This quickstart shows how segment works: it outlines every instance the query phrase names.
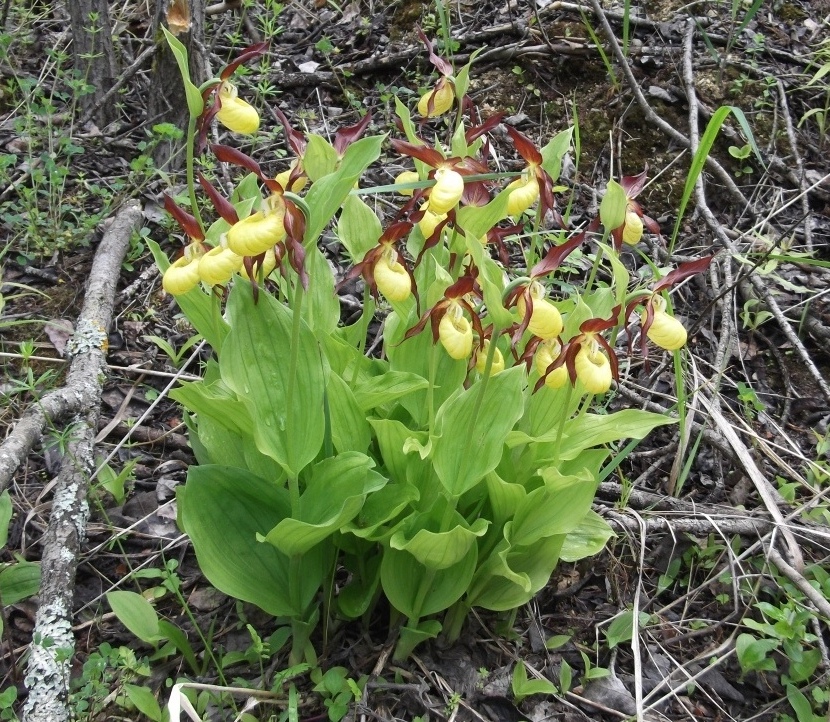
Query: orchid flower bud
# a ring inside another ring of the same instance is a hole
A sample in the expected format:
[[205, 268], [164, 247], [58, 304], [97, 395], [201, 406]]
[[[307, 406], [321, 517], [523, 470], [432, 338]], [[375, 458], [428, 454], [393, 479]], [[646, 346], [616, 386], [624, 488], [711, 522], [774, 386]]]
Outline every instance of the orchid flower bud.
[[203, 251], [201, 244], [192, 244], [185, 249], [185, 255], [173, 262], [165, 272], [162, 279], [162, 285], [165, 291], [173, 296], [185, 294], [196, 286], [200, 282], [199, 261]]
[[586, 343], [581, 346], [574, 359], [574, 364], [577, 377], [590, 394], [603, 394], [609, 390], [612, 382], [612, 371], [608, 357], [598, 348]]
[[[490, 339], [485, 339], [482, 347], [478, 352], [476, 358], [476, 370], [483, 375], [486, 369], [486, 361], [489, 354], [490, 343]], [[505, 363], [503, 355], [500, 349], [496, 348], [493, 357], [490, 374], [494, 376], [505, 369]]]
[[285, 205], [281, 195], [273, 195], [263, 203], [263, 209], [239, 221], [230, 228], [227, 233], [227, 239], [228, 247], [235, 253], [241, 256], [255, 256], [266, 251], [284, 239], [286, 235], [284, 224]]
[[643, 236], [644, 226], [642, 219], [634, 210], [627, 209], [622, 234], [622, 241], [627, 244], [632, 246], [637, 244]]
[[447, 352], [453, 359], [460, 360], [468, 358], [472, 352], [473, 334], [471, 323], [463, 316], [462, 307], [456, 302], [452, 302], [439, 323], [439, 340]]
[[[537, 281], [533, 281], [530, 287], [530, 293], [533, 303], [532, 313], [527, 327], [530, 333], [543, 339], [555, 338], [561, 334], [564, 325], [560, 312], [546, 297], [544, 287]], [[517, 301], [517, 309], [522, 319], [524, 319], [527, 311], [527, 305], [523, 294]]]
[[400, 302], [406, 300], [412, 293], [410, 277], [403, 265], [398, 262], [392, 249], [388, 248], [380, 257], [374, 266], [373, 273], [377, 288], [390, 302]]
[[448, 212], [460, 201], [464, 191], [464, 179], [458, 172], [448, 168], [441, 167], [436, 170], [435, 177], [436, 184], [432, 188], [429, 195], [428, 207], [431, 212], [439, 216]]
[[[677, 318], [668, 314], [665, 310], [665, 299], [656, 294], [652, 299], [654, 313], [652, 322], [647, 331], [647, 337], [656, 345], [668, 351], [674, 351], [683, 347], [687, 340], [687, 333], [685, 328]], [[641, 317], [641, 323], [645, 323], [646, 315], [644, 311]]]
[[[397, 185], [419, 182], [420, 178], [418, 173], [414, 171], [403, 171], [395, 177], [394, 184]], [[402, 196], [411, 197], [413, 194], [413, 189], [409, 188], [410, 189], [402, 189], [398, 191]]]
[[220, 108], [216, 114], [216, 118], [220, 123], [233, 132], [244, 134], [253, 134], [258, 130], [260, 122], [259, 114], [250, 104], [239, 98], [237, 89], [232, 83], [225, 81], [218, 88], [218, 99], [221, 104]]
[[198, 272], [201, 280], [211, 286], [226, 284], [230, 279], [242, 266], [243, 258], [228, 248], [217, 246], [206, 253], [199, 259]]
[[[452, 108], [455, 98], [455, 93], [452, 84], [446, 77], [442, 77], [433, 89], [424, 94], [419, 100], [417, 108], [419, 114], [430, 118], [439, 116], [447, 112]], [[430, 98], [432, 101], [432, 108], [430, 111]]]
[[[544, 375], [548, 367], [559, 357], [561, 350], [561, 345], [558, 340], [553, 339], [543, 341], [539, 346], [536, 353], [535, 361], [536, 369], [540, 376]], [[562, 365], [554, 370], [545, 377], [545, 385], [554, 390], [564, 386], [568, 381], [568, 372], [566, 366]]]
[[507, 214], [511, 216], [518, 216], [532, 206], [538, 198], [540, 193], [538, 181], [534, 175], [523, 173], [524, 174], [507, 185], [505, 190], [510, 191], [507, 206]]

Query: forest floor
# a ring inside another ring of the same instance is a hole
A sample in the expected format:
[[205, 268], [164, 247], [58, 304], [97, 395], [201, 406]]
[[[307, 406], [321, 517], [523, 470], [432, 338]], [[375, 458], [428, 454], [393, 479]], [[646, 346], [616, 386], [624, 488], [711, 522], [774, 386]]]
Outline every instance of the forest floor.
[[[617, 533], [599, 556], [558, 567], [546, 589], [513, 616], [475, 612], [457, 644], [426, 643], [403, 665], [389, 661], [388, 620], [380, 611], [366, 622], [337, 623], [314, 637], [321, 669], [341, 668], [363, 688], [340, 713], [354, 719], [557, 720], [827, 720], [830, 691], [830, 570], [826, 564], [830, 547], [830, 161], [830, 4], [803, 0], [749, 3], [635, 0], [629, 9], [605, 1], [603, 16], [623, 49], [631, 75], [625, 74], [593, 3], [460, 0], [449, 8], [454, 58], [460, 66], [477, 50], [468, 93], [484, 117], [503, 111], [505, 122], [541, 142], [567, 127], [578, 126], [579, 147], [568, 154], [559, 183], [570, 191], [572, 227], [594, 216], [606, 180], [647, 170], [650, 182], [637, 200], [670, 239], [689, 172], [690, 117], [703, 129], [720, 106], [736, 106], [746, 116], [758, 153], [735, 114], [726, 119], [710, 153], [726, 174], [708, 167], [672, 242], [676, 258], [722, 253], [703, 283], [687, 286], [674, 297], [675, 309], [690, 330], [687, 375], [693, 404], [686, 428], [662, 427], [645, 439], [600, 485], [594, 507]], [[127, 684], [148, 688], [163, 707], [170, 694], [169, 680], [187, 676], [180, 657], [143, 644], [111, 614], [105, 595], [116, 588], [143, 592], [171, 622], [185, 629], [201, 660], [205, 634], [216, 656], [241, 653], [224, 675], [236, 685], [269, 688], [287, 664], [285, 652], [255, 653], [248, 624], [265, 640], [278, 628], [274, 618], [215, 591], [201, 574], [187, 539], [177, 527], [174, 493], [194, 461], [180, 407], [167, 396], [182, 375], [198, 373], [189, 327], [162, 283], [144, 240], [156, 239], [171, 258], [182, 245], [162, 207], [162, 195], [182, 180], [152, 163], [153, 120], [146, 117], [150, 62], [123, 86], [120, 122], [108, 129], [77, 121], [68, 73], [66, 19], [59, 8], [14, 2], [0, 33], [0, 353], [0, 427], [6, 436], [26, 409], [63, 382], [67, 343], [77, 320], [96, 248], [110, 216], [129, 200], [140, 201], [144, 217], [121, 267], [95, 453], [108, 464], [91, 486], [91, 516], [76, 573], [72, 713], [82, 720], [138, 719], [142, 701], [124, 692]], [[439, 38], [439, 14], [431, 2], [356, 0], [350, 3], [261, 0], [243, 12], [216, 8], [206, 23], [213, 70], [251, 42], [270, 39], [268, 73], [256, 63], [238, 83], [255, 107], [279, 106], [299, 128], [326, 136], [369, 111], [375, 132], [394, 128], [394, 98], [412, 104], [429, 85], [431, 69], [414, 27]], [[48, 428], [8, 486], [15, 515], [0, 562], [38, 561], [51, 509], [52, 482], [65, 458], [66, 425]], [[0, 666], [0, 719], [15, 719], [28, 693], [23, 679], [38, 601], [30, 596], [4, 608]], [[608, 405], [664, 409], [659, 402], [674, 393], [671, 360], [621, 380]], [[151, 40], [145, 3], [119, 3], [116, 38], [127, 65]], [[295, 678], [301, 719], [325, 719], [345, 684], [323, 693], [302, 673]], [[267, 119], [253, 150], [273, 153], [275, 170], [286, 151], [281, 128]], [[245, 694], [235, 708], [213, 697], [203, 719], [237, 719]], [[287, 697], [249, 711], [252, 720], [287, 715]], [[516, 665], [532, 680], [548, 680], [548, 693], [523, 695]], [[354, 314], [358, 299], [344, 294], [343, 319]], [[391, 160], [376, 181], [390, 184], [397, 166]], [[200, 682], [217, 683], [216, 670], [209, 666]]]

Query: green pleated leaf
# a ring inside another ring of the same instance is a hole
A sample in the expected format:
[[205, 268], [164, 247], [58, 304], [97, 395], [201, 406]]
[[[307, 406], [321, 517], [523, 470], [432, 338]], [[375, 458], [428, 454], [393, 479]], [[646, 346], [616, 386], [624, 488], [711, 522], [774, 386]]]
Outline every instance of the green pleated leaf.
[[190, 467], [187, 484], [178, 494], [180, 520], [184, 530], [191, 538], [200, 568], [212, 585], [229, 596], [255, 604], [273, 616], [297, 616], [303, 613], [319, 587], [324, 575], [325, 557], [322, 548], [312, 551], [303, 558], [299, 609], [293, 605], [289, 592], [289, 558], [272, 545], [257, 541], [258, 535], [265, 535], [291, 513], [287, 490], [240, 469], [218, 466]]
[[518, 508], [512, 522], [511, 542], [519, 546], [530, 545], [542, 538], [571, 532], [590, 509], [596, 490], [596, 480], [588, 473], [566, 477], [561, 475], [552, 467], [541, 471], [546, 483], [541, 487], [529, 492]]
[[492, 522], [494, 526], [499, 526], [512, 517], [525, 498], [527, 493], [521, 484], [505, 482], [496, 472], [490, 472], [485, 478], [490, 506], [493, 512]]
[[407, 479], [407, 469], [409, 462], [404, 446], [409, 438], [415, 438], [420, 444], [426, 444], [428, 440], [426, 432], [413, 432], [405, 425], [399, 421], [383, 419], [370, 419], [369, 422], [374, 430], [384, 465], [391, 480], [402, 482]]
[[374, 463], [370, 457], [358, 452], [347, 452], [324, 460], [313, 466], [311, 477], [301, 498], [296, 516], [284, 519], [265, 535], [265, 540], [288, 556], [304, 554], [353, 519], [360, 512], [367, 494], [382, 488], [387, 480], [372, 469]]
[[436, 421], [438, 436], [433, 439], [433, 464], [440, 481], [452, 496], [460, 495], [474, 486], [489, 472], [495, 469], [501, 459], [507, 434], [522, 414], [525, 375], [523, 367], [516, 367], [489, 378], [482, 397], [480, 392], [483, 381], [479, 381], [466, 390], [447, 401], [439, 410]]
[[349, 254], [352, 265], [362, 261], [367, 251], [375, 246], [382, 233], [381, 223], [374, 211], [357, 195], [349, 195], [344, 202], [337, 228], [337, 235]]
[[629, 438], [642, 439], [655, 428], [659, 426], [676, 423], [678, 420], [663, 414], [659, 414], [636, 409], [627, 409], [605, 415], [587, 413], [565, 422], [565, 438], [560, 449], [560, 458], [564, 460], [576, 459], [583, 450], [611, 442]]
[[389, 543], [393, 549], [406, 551], [413, 555], [421, 565], [430, 569], [446, 569], [456, 564], [468, 554], [476, 543], [477, 538], [485, 534], [491, 522], [483, 518], [479, 518], [470, 526], [458, 512], [453, 512], [449, 530], [441, 532], [440, 528], [446, 511], [447, 501], [443, 499], [429, 511], [410, 515], [391, 537]]
[[608, 182], [605, 193], [600, 204], [600, 218], [605, 229], [609, 231], [613, 230], [621, 226], [625, 221], [627, 205], [627, 199], [622, 186], [616, 181], [611, 178]]
[[[417, 563], [413, 556], [405, 551], [386, 548], [381, 565], [381, 581], [384, 592], [393, 607], [409, 618], [415, 619], [445, 610], [457, 601], [466, 591], [475, 570], [477, 558], [477, 550], [474, 546], [470, 553], [455, 565], [442, 570], [429, 570]], [[426, 586], [426, 594], [420, 593], [422, 583]]]
[[303, 167], [312, 183], [335, 171], [338, 157], [336, 150], [325, 138], [316, 134], [309, 134], [307, 147], [303, 157]]
[[0, 599], [3, 605], [10, 605], [37, 594], [40, 586], [41, 572], [40, 562], [17, 561], [12, 563], [0, 565]]
[[416, 391], [428, 388], [429, 384], [426, 378], [413, 373], [388, 370], [381, 374], [367, 379], [355, 388], [355, 397], [360, 408], [365, 412], [406, 396]]
[[572, 562], [597, 554], [603, 550], [608, 540], [615, 535], [608, 523], [593, 510], [589, 510], [576, 527], [566, 535], [561, 551], [560, 557], [563, 561]]
[[330, 373], [326, 391], [330, 410], [332, 441], [335, 448], [338, 452], [354, 451], [365, 452], [371, 443], [372, 431], [365, 414], [359, 406], [354, 394], [346, 383], [338, 374]]
[[309, 277], [309, 284], [302, 308], [302, 316], [311, 331], [319, 338], [330, 334], [337, 328], [340, 318], [340, 304], [336, 294], [334, 277], [328, 261], [320, 250], [315, 245], [306, 250], [305, 267]]
[[351, 144], [347, 149], [336, 171], [317, 180], [310, 188], [305, 198], [310, 211], [310, 216], [307, 221], [304, 243], [307, 246], [315, 245], [321, 234], [343, 203], [366, 168], [379, 157], [383, 136], [373, 136], [363, 138]]
[[[222, 378], [226, 385], [239, 395], [257, 422], [254, 427], [254, 438], [260, 451], [278, 462], [290, 476], [296, 477], [305, 466], [315, 458], [322, 445], [324, 433], [323, 397], [328, 368], [324, 369], [317, 341], [307, 325], [300, 321], [298, 345], [292, 350], [292, 312], [268, 294], [260, 294], [258, 303], [254, 302], [250, 286], [241, 282], [233, 287], [226, 307], [233, 327], [220, 360]], [[296, 373], [292, 374], [290, 354], [297, 353]]]
[[[470, 605], [497, 611], [505, 611], [514, 609], [526, 603], [547, 584], [559, 558], [559, 552], [565, 537], [560, 535], [542, 539], [528, 547], [515, 546], [505, 539], [480, 567], [471, 585], [469, 597], [466, 601]], [[510, 529], [509, 521], [504, 532], [509, 535]]]
[[358, 537], [374, 541], [382, 541], [392, 533], [384, 526], [394, 521], [399, 514], [412, 502], [416, 501], [419, 496], [418, 490], [410, 484], [389, 484], [368, 496], [358, 516], [343, 526], [342, 531], [351, 533]]

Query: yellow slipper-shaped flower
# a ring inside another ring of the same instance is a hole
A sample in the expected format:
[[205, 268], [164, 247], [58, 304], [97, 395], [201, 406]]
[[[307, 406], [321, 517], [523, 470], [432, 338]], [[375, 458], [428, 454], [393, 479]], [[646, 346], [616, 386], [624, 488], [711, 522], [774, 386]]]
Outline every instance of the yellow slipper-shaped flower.
[[399, 263], [391, 249], [381, 256], [374, 266], [373, 272], [374, 278], [378, 291], [391, 302], [402, 302], [412, 294], [411, 279], [405, 268]]
[[[555, 340], [542, 341], [537, 350], [535, 360], [536, 369], [540, 376], [543, 376], [547, 369], [560, 356], [561, 344]], [[545, 379], [545, 385], [554, 390], [562, 387], [569, 381], [568, 372], [566, 367], [563, 365], [550, 372]]]
[[219, 86], [218, 97], [221, 106], [215, 117], [220, 123], [233, 132], [244, 134], [253, 134], [258, 130], [260, 122], [258, 112], [248, 103], [237, 96], [238, 92], [236, 87], [231, 83], [226, 81]]
[[439, 340], [447, 352], [453, 359], [460, 360], [469, 358], [472, 350], [473, 334], [471, 324], [463, 315], [461, 306], [456, 303], [452, 303], [442, 318], [439, 324]]
[[228, 247], [235, 253], [241, 256], [256, 256], [272, 248], [286, 237], [286, 233], [284, 225], [285, 207], [283, 199], [280, 195], [273, 195], [263, 204], [264, 210], [255, 213], [239, 221], [230, 228], [227, 233], [227, 239]]
[[211, 286], [226, 284], [231, 278], [242, 266], [243, 258], [228, 248], [217, 246], [209, 251], [200, 258], [198, 270], [201, 280]]
[[612, 379], [612, 371], [608, 357], [597, 348], [593, 349], [584, 344], [575, 356], [574, 363], [577, 377], [590, 394], [602, 394], [610, 390]]
[[[533, 303], [532, 313], [527, 327], [530, 333], [543, 339], [551, 339], [560, 335], [564, 326], [562, 317], [558, 309], [546, 298], [545, 289], [537, 280], [531, 284], [530, 293]], [[517, 309], [523, 321], [527, 312], [527, 304], [523, 295], [517, 300]]]
[[452, 169], [443, 167], [436, 170], [434, 178], [437, 183], [431, 189], [428, 202], [428, 208], [434, 214], [439, 216], [454, 208], [461, 198], [464, 191], [464, 181], [462, 175]]

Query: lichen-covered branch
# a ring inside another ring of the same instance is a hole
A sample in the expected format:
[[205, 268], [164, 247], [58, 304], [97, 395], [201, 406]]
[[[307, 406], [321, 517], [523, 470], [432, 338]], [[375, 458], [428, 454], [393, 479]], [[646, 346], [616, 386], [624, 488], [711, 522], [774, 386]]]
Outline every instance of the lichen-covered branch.
[[[68, 704], [70, 665], [74, 648], [71, 622], [77, 561], [87, 522], [87, 490], [93, 466], [93, 454], [103, 380], [106, 368], [106, 343], [120, 270], [132, 234], [139, 226], [143, 214], [138, 204], [130, 204], [120, 211], [102, 240], [94, 260], [81, 314], [70, 346], [71, 362], [63, 395], [55, 399], [55, 415], [72, 416], [73, 428], [66, 457], [57, 478], [49, 523], [44, 542], [40, 599], [25, 682], [29, 692], [24, 711], [24, 722], [61, 722], [70, 720]], [[31, 437], [39, 437], [42, 427], [36, 430], [31, 422], [26, 428]], [[59, 405], [59, 399], [67, 399], [64, 406]]]

